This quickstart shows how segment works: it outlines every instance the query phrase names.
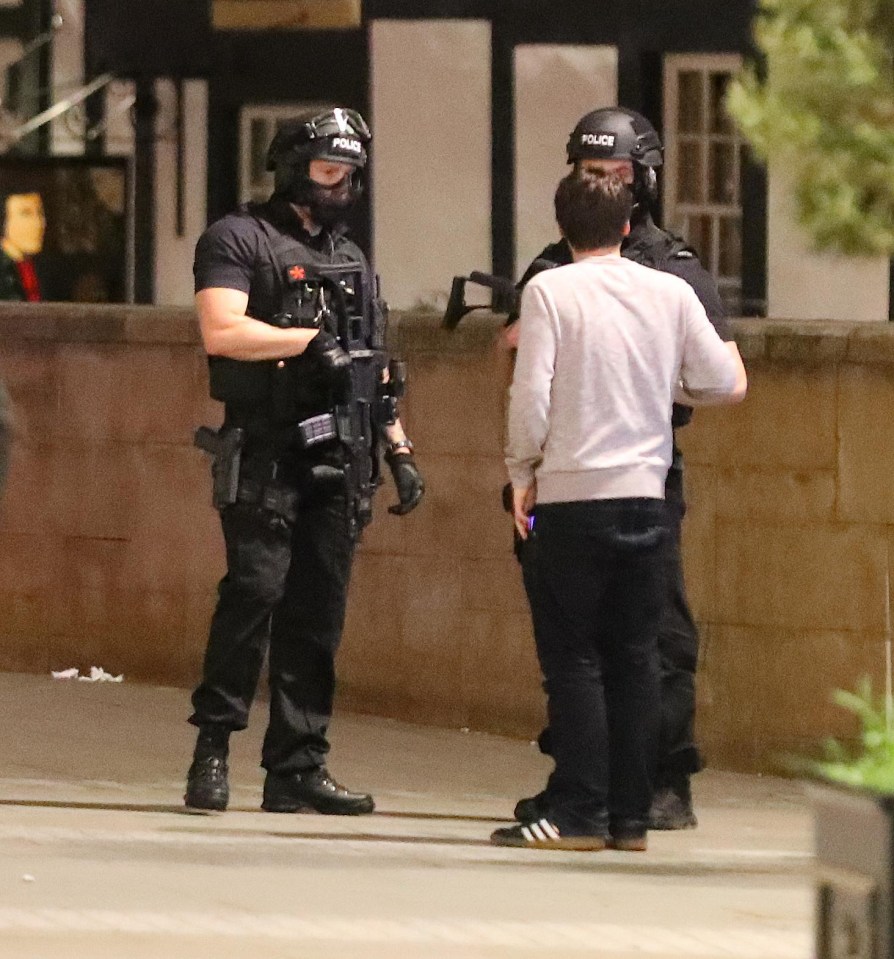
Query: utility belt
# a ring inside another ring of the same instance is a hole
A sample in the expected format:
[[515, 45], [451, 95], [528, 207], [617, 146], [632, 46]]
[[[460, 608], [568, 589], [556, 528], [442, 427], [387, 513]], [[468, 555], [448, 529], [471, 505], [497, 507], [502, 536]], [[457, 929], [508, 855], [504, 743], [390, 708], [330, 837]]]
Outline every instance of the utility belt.
[[[237, 503], [257, 506], [294, 523], [301, 499], [322, 487], [343, 486], [345, 481], [345, 467], [327, 464], [309, 464], [300, 473], [294, 484], [285, 485], [276, 478], [277, 461], [272, 459], [269, 477], [243, 474], [243, 454], [246, 438], [246, 428], [225, 426], [216, 431], [207, 427], [201, 427], [195, 432], [194, 445], [212, 455], [213, 507], [219, 511]], [[319, 414], [299, 422], [296, 427], [301, 448], [310, 448], [338, 437], [337, 420], [334, 414]]]
[[[232, 441], [220, 443], [224, 438], [237, 432], [243, 434], [238, 443], [239, 451], [249, 440], [253, 459], [260, 452], [270, 460], [277, 460], [288, 454], [311, 450], [336, 441], [346, 444], [354, 443], [356, 430], [351, 417], [351, 407], [346, 404], [337, 406], [331, 411], [311, 414], [287, 425], [272, 423], [267, 419], [233, 415], [232, 420], [240, 426], [227, 425], [217, 433], [204, 427], [197, 431], [195, 445], [216, 455], [219, 449], [225, 454], [234, 453]], [[373, 419], [374, 424], [380, 425], [380, 421]]]

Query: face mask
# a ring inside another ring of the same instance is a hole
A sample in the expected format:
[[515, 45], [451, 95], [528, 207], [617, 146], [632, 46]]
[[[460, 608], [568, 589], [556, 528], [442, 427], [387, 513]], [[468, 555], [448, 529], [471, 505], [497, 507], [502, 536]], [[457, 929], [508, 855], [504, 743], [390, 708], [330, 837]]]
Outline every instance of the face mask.
[[346, 175], [342, 180], [331, 186], [324, 186], [312, 181], [309, 190], [309, 196], [305, 204], [314, 220], [320, 227], [332, 227], [343, 223], [348, 213], [356, 201], [358, 195], [351, 176]]

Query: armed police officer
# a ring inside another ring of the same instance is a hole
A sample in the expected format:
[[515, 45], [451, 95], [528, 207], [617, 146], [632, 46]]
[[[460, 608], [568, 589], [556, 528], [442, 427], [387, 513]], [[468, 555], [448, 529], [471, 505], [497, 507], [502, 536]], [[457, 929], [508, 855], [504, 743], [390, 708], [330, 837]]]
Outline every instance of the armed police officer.
[[268, 202], [248, 205], [212, 224], [198, 241], [195, 260], [196, 303], [204, 346], [209, 356], [211, 395], [225, 404], [224, 424], [219, 431], [199, 430], [196, 443], [214, 454], [214, 493], [226, 544], [227, 568], [211, 624], [201, 683], [193, 694], [191, 722], [199, 731], [184, 798], [189, 809], [222, 811], [229, 801], [227, 758], [229, 733], [245, 728], [265, 655], [269, 649], [270, 716], [262, 751], [265, 779], [262, 809], [271, 812], [315, 811], [331, 814], [363, 814], [374, 810], [372, 796], [341, 787], [325, 768], [335, 681], [334, 661], [343, 626], [350, 569], [357, 537], [370, 518], [372, 495], [379, 482], [379, 446], [395, 480], [399, 502], [388, 511], [403, 515], [417, 506], [425, 489], [395, 408], [403, 387], [402, 364], [388, 361], [384, 352], [385, 314], [375, 279], [361, 250], [346, 237], [345, 218], [361, 192], [371, 132], [357, 112], [340, 108], [321, 113], [307, 112], [281, 125], [270, 146], [266, 166], [274, 172], [274, 193]]
[[[716, 285], [699, 261], [694, 250], [681, 239], [657, 226], [650, 211], [658, 196], [656, 171], [663, 163], [663, 148], [658, 134], [646, 118], [631, 110], [613, 107], [595, 110], [582, 118], [571, 133], [567, 146], [567, 159], [577, 173], [615, 173], [629, 184], [634, 202], [630, 231], [621, 248], [621, 255], [639, 264], [679, 276], [690, 284], [722, 340], [732, 341], [732, 334]], [[703, 767], [694, 736], [695, 677], [698, 655], [698, 632], [686, 597], [680, 549], [681, 526], [685, 510], [682, 455], [674, 442], [673, 460], [665, 483], [665, 496], [672, 527], [666, 562], [667, 591], [658, 639], [661, 668], [661, 723], [658, 772], [650, 818], [650, 829], [685, 829], [698, 824], [692, 808], [690, 776]], [[571, 246], [563, 239], [546, 247], [523, 275], [519, 285], [523, 287], [540, 269], [572, 263]], [[536, 545], [516, 543], [536, 629], [537, 613], [533, 584], [536, 573]], [[517, 803], [516, 817], [524, 821], [538, 820], [545, 802], [546, 792]], [[674, 405], [672, 424], [675, 431], [691, 421], [692, 408]], [[509, 323], [505, 338], [511, 347], [517, 342], [517, 324]], [[549, 731], [541, 735], [541, 745], [549, 752]]]

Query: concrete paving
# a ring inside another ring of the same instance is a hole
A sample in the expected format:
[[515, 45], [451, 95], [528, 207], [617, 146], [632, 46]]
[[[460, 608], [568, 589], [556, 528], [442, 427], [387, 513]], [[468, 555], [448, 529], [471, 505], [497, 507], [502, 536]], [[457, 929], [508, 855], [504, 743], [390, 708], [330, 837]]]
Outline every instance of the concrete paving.
[[263, 814], [258, 810], [262, 780], [258, 760], [266, 710], [259, 704], [250, 729], [232, 740], [233, 805], [226, 814], [210, 817], [184, 815], [180, 801], [194, 733], [185, 722], [189, 696], [182, 690], [53, 680], [48, 677], [0, 674], [0, 959], [233, 959], [258, 955], [268, 959], [451, 959], [594, 955], [605, 957], [805, 959], [812, 955], [812, 841], [810, 812], [798, 783], [706, 771], [695, 779], [699, 829], [680, 833], [651, 833], [648, 853], [563, 853], [495, 848], [486, 841], [491, 830], [509, 818], [515, 798], [539, 789], [549, 765], [532, 744], [455, 730], [416, 727], [371, 717], [336, 715], [330, 767], [339, 780], [374, 792], [379, 810], [366, 818]]

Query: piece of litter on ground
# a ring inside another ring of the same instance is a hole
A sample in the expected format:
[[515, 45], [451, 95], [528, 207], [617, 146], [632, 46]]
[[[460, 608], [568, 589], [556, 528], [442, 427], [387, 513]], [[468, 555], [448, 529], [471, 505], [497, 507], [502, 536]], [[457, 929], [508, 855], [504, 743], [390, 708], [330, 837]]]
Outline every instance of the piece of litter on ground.
[[122, 683], [124, 678], [123, 674], [116, 676], [107, 672], [101, 667], [92, 666], [90, 670], [89, 676], [78, 676], [78, 681], [91, 682], [103, 682]]
[[51, 671], [52, 678], [58, 680], [62, 680], [75, 679], [79, 677], [79, 670], [73, 667], [71, 668], [59, 671]]
[[34, 876], [30, 874], [23, 874], [21, 878], [25, 882], [35, 882], [36, 880]]
[[470, 732], [470, 728], [465, 726], [460, 728], [460, 732], [464, 734], [468, 734]]

